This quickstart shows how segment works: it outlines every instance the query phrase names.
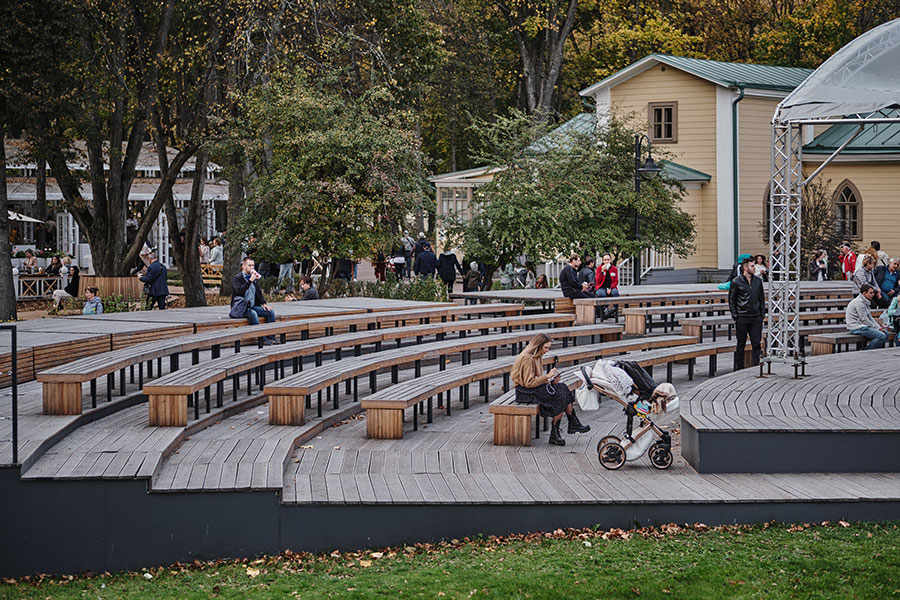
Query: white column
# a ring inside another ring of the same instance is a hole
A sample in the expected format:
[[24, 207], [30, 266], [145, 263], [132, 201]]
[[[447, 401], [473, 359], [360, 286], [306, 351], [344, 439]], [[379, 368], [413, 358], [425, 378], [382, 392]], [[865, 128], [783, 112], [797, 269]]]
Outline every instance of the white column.
[[734, 223], [733, 151], [732, 102], [738, 96], [733, 90], [720, 86], [716, 86], [716, 167], [717, 241], [717, 269], [728, 269], [733, 265], [736, 258], [733, 253], [735, 232]]

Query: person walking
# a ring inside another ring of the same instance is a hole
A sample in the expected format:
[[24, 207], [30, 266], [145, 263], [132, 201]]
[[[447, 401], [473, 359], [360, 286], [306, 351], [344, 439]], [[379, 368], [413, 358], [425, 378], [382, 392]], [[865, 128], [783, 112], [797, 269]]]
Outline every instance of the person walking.
[[438, 261], [428, 242], [424, 243], [423, 250], [416, 254], [414, 271], [416, 275], [422, 278], [433, 277], [437, 267]]
[[441, 279], [447, 287], [448, 294], [453, 293], [453, 288], [456, 278], [457, 273], [464, 275], [462, 267], [455, 253], [447, 248], [439, 257], [437, 263], [437, 270]]
[[732, 317], [736, 324], [735, 328], [737, 341], [734, 356], [734, 371], [744, 369], [745, 359], [745, 345], [749, 334], [752, 351], [752, 365], [758, 365], [760, 360], [762, 324], [766, 309], [762, 280], [754, 274], [756, 263], [752, 257], [746, 255], [741, 262], [741, 275], [732, 279], [729, 291], [729, 306]]
[[[405, 276], [408, 280], [411, 275], [413, 250], [416, 242], [409, 233], [409, 231], [405, 230], [401, 239], [401, 243], [403, 250]], [[403, 272], [399, 274], [403, 277]]]
[[846, 307], [845, 318], [846, 327], [850, 333], [863, 336], [869, 340], [866, 350], [878, 349], [884, 347], [887, 337], [884, 326], [877, 323], [871, 313], [870, 304], [875, 296], [875, 287], [867, 283], [863, 283], [860, 287], [860, 294], [852, 300]]
[[567, 385], [560, 383], [558, 370], [554, 365], [547, 374], [543, 374], [542, 357], [552, 348], [552, 338], [541, 332], [532, 338], [526, 347], [517, 357], [511, 371], [511, 378], [515, 386], [515, 398], [518, 403], [539, 404], [541, 416], [552, 417], [552, 426], [549, 443], [553, 445], [564, 446], [565, 442], [560, 431], [560, 422], [564, 412], [568, 417], [568, 434], [589, 432], [591, 427], [581, 423], [574, 411], [574, 395]]
[[152, 310], [153, 306], [157, 305], [160, 310], [166, 310], [166, 301], [169, 291], [167, 284], [167, 268], [159, 261], [155, 251], [151, 251], [148, 256], [149, 264], [144, 275], [138, 277], [145, 285], [145, 291], [147, 295], [147, 310]]

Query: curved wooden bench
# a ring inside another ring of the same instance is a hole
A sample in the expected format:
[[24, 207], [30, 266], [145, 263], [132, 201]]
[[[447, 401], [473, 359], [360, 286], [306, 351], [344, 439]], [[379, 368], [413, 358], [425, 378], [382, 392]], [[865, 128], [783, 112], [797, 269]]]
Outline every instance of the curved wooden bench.
[[[850, 333], [844, 326], [843, 331], [831, 333], [825, 333], [814, 335], [810, 335], [808, 339], [811, 345], [811, 353], [813, 356], [826, 354], [840, 353], [842, 344], [845, 352], [850, 351], [850, 346], [854, 345], [856, 350], [863, 350], [870, 340], [860, 335]], [[891, 347], [895, 346], [896, 333], [891, 330], [888, 334], [887, 344]]]
[[[509, 389], [509, 375], [516, 357], [509, 356], [466, 366], [458, 367], [420, 379], [415, 378], [374, 393], [362, 400], [361, 405], [367, 412], [367, 429], [369, 437], [379, 439], [402, 439], [403, 410], [417, 405], [420, 414], [424, 409], [423, 402], [427, 402], [428, 423], [432, 418], [432, 398], [437, 394], [439, 408], [442, 404], [442, 394], [456, 387], [460, 388], [460, 396], [465, 408], [468, 408], [468, 385], [476, 381], [481, 382], [481, 393], [487, 402], [488, 380], [501, 374], [504, 378], [503, 389]], [[694, 340], [681, 336], [660, 336], [652, 338], [608, 341], [601, 343], [559, 349], [544, 357], [544, 362], [549, 365], [555, 357], [565, 364], [628, 352], [646, 350], [691, 344]], [[418, 414], [414, 411], [413, 418], [414, 430], [418, 430]], [[448, 394], [446, 409], [448, 416], [451, 411]]]
[[[358, 397], [358, 377], [369, 374], [369, 388], [372, 393], [377, 391], [377, 370], [391, 368], [392, 383], [397, 384], [400, 365], [414, 364], [416, 378], [421, 375], [421, 361], [432, 358], [439, 358], [442, 372], [446, 368], [445, 357], [450, 354], [461, 353], [463, 365], [470, 363], [471, 351], [488, 349], [489, 359], [495, 359], [497, 347], [508, 345], [515, 351], [515, 346], [524, 344], [533, 337], [534, 332], [524, 331], [439, 342], [381, 352], [375, 355], [358, 357], [337, 362], [288, 377], [279, 382], [264, 386], [264, 392], [270, 399], [270, 404], [290, 402], [296, 404], [303, 402], [307, 408], [311, 407], [311, 395], [317, 394], [317, 413], [321, 414], [322, 392], [326, 391], [328, 397], [325, 401], [332, 401], [338, 408], [339, 384], [343, 382], [352, 383], [354, 402]], [[576, 338], [581, 336], [598, 335], [607, 338], [620, 337], [622, 328], [614, 325], [596, 325], [589, 327], [556, 328], [546, 331], [555, 338]], [[288, 412], [298, 415], [299, 409], [295, 407]], [[576, 346], [572, 350], [581, 349]]]
[[[278, 335], [284, 343], [289, 335], [299, 335], [301, 339], [308, 338], [313, 331], [329, 335], [340, 328], [355, 332], [359, 327], [376, 328], [388, 325], [401, 326], [411, 322], [426, 323], [434, 319], [449, 321], [463, 317], [479, 316], [490, 313], [519, 314], [523, 307], [520, 303], [475, 306], [449, 305], [423, 309], [349, 314], [308, 319], [281, 320], [256, 326], [242, 325], [209, 331], [186, 337], [170, 338], [131, 346], [114, 351], [83, 358], [40, 372], [36, 379], [43, 384], [44, 414], [81, 414], [83, 382], [91, 382], [92, 406], [96, 406], [96, 378], [107, 375], [107, 400], [110, 400], [115, 383], [114, 375], [118, 370], [120, 394], [124, 394], [126, 369], [131, 368], [131, 382], [135, 380], [134, 366], [138, 366], [138, 386], [143, 387], [145, 362], [147, 367], [147, 377], [152, 377], [153, 367], [152, 361], [157, 360], [157, 375], [162, 373], [162, 359], [169, 356], [170, 372], [178, 369], [178, 355], [191, 351], [194, 365], [200, 362], [199, 350], [211, 350], [213, 358], [218, 358], [222, 345], [235, 343], [235, 351], [239, 351], [241, 342], [254, 341], [261, 347], [265, 336]], [[530, 316], [520, 323], [531, 324], [538, 322]], [[516, 324], [507, 320], [499, 327], [510, 327]], [[454, 330], [465, 329], [466, 325], [460, 325]]]

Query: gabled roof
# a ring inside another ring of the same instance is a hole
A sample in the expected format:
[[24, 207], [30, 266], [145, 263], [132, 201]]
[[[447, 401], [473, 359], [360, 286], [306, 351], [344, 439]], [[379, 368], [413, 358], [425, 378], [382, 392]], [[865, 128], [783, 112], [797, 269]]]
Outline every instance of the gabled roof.
[[595, 113], [580, 113], [549, 132], [525, 148], [525, 154], [539, 154], [552, 149], [560, 149], [567, 150], [571, 146], [572, 136], [593, 134], [596, 128], [597, 121]]
[[747, 88], [789, 92], [802, 83], [813, 71], [809, 69], [741, 63], [733, 63], [658, 54], [651, 54], [602, 80], [580, 91], [580, 95], [589, 96], [599, 89], [612, 86], [628, 79], [658, 64], [664, 64], [724, 87], [735, 88]]
[[[862, 132], [843, 150], [841, 154], [900, 154], [900, 123], [879, 124], [866, 124]], [[803, 154], [831, 154], [856, 132], [860, 125], [854, 124], [836, 124], [817, 136], [808, 144], [803, 147]]]

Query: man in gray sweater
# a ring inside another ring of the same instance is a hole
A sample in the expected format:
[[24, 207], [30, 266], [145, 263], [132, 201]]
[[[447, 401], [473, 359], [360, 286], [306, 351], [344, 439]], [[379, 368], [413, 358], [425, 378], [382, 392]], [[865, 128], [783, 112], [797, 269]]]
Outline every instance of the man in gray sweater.
[[866, 282], [860, 286], [860, 294], [848, 303], [845, 314], [845, 320], [848, 330], [853, 334], [861, 335], [870, 340], [866, 348], [866, 350], [883, 348], [887, 338], [884, 327], [876, 322], [871, 313], [870, 303], [876, 292], [875, 288]]

